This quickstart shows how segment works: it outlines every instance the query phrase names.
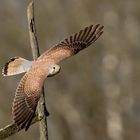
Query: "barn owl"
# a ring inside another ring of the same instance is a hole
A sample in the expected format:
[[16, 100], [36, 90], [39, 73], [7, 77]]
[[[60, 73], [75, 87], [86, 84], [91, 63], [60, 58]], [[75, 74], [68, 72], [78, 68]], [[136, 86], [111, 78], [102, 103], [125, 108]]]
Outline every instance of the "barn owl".
[[103, 28], [104, 27], [99, 24], [95, 25], [96, 26], [91, 25], [70, 36], [59, 43], [42, 54], [38, 59], [34, 61], [30, 61], [20, 57], [14, 57], [10, 59], [11, 60], [7, 62], [3, 68], [2, 73], [5, 76], [15, 75], [17, 74], [26, 72], [25, 74], [20, 81], [16, 90], [12, 108], [12, 112], [14, 121], [17, 125], [18, 127], [23, 128], [28, 129], [35, 114], [38, 102], [40, 98], [40, 96], [42, 92], [42, 87], [46, 78], [50, 76], [56, 75], [56, 74], [60, 72], [60, 68], [59, 63], [67, 58], [76, 54], [80, 51], [86, 48], [96, 41], [102, 34], [103, 32]]

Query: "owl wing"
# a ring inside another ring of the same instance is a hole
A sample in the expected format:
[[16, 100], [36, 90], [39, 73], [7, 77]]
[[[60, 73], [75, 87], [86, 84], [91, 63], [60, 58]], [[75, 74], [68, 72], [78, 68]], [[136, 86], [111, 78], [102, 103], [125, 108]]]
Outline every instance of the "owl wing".
[[53, 63], [57, 63], [56, 64], [67, 58], [76, 54], [80, 51], [86, 48], [93, 43], [101, 36], [103, 32], [103, 27], [105, 27], [100, 25], [100, 24], [94, 25], [96, 26], [91, 25], [85, 28], [84, 29], [79, 31], [79, 32], [72, 35], [70, 37], [65, 39], [58, 44], [53, 47], [41, 55], [37, 60], [44, 59]]
[[38, 101], [40, 97], [40, 94], [36, 93], [31, 93], [29, 89], [29, 92], [27, 91], [25, 91], [25, 84], [28, 77], [28, 73], [26, 73], [21, 80], [16, 90], [15, 98], [14, 99], [12, 108], [13, 118], [18, 127], [23, 128], [25, 128], [26, 131], [29, 127], [33, 118], [35, 115], [35, 113]]

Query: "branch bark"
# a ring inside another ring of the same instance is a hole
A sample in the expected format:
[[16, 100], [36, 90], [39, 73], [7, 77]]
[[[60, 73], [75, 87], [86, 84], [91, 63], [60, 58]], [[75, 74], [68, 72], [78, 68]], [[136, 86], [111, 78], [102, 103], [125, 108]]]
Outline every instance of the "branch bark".
[[[15, 123], [12, 123], [8, 125], [3, 128], [0, 129], [0, 140], [3, 140], [12, 135], [22, 130], [20, 127], [19, 129]], [[32, 124], [37, 123], [35, 122], [41, 121], [42, 118], [41, 117], [39, 118], [37, 114], [36, 117], [33, 119]]]
[[[27, 9], [28, 25], [30, 40], [31, 47], [32, 51], [33, 59], [36, 60], [39, 55], [40, 55], [38, 41], [37, 42], [36, 28], [35, 23], [34, 8], [34, 0], [32, 0], [29, 4], [28, 8]], [[43, 118], [40, 122], [40, 140], [48, 140], [48, 136], [47, 121], [47, 117], [49, 114], [46, 108], [45, 101], [45, 97], [44, 86], [42, 89], [42, 95], [38, 105], [38, 112], [39, 116], [43, 116]]]

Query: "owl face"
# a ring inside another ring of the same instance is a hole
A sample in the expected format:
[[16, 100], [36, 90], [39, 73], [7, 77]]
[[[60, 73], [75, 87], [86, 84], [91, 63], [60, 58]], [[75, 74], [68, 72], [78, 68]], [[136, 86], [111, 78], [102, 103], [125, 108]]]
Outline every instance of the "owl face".
[[48, 76], [46, 77], [50, 77], [55, 75], [60, 72], [60, 68], [61, 69], [59, 65], [53, 64], [49, 64], [48, 67]]

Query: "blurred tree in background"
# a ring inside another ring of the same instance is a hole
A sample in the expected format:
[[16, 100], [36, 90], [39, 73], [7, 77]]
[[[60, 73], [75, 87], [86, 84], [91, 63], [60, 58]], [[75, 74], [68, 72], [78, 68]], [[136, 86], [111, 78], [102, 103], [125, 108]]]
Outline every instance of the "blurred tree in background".
[[[50, 115], [48, 119], [49, 137], [50, 140], [129, 140], [140, 140], [140, 92], [140, 67], [139, 63], [140, 57], [140, 38], [139, 40], [140, 34], [139, 30], [140, 24], [140, 19], [139, 15], [140, 11], [140, 0], [134, 0], [82, 0], [36, 0], [35, 7], [36, 21], [37, 31], [41, 52], [43, 52], [50, 47], [75, 32], [90, 24], [102, 23], [105, 26], [104, 33], [100, 39], [93, 45], [87, 49], [81, 52], [76, 56], [64, 62], [63, 63], [61, 72], [57, 76], [47, 79], [45, 85], [47, 105]], [[29, 59], [32, 59], [31, 55], [27, 23], [26, 10], [29, 1], [10, 0], [1, 0], [0, 9], [0, 65], [1, 69], [4, 64], [10, 57], [19, 56]], [[12, 122], [11, 108], [15, 90], [22, 75], [10, 77], [2, 77], [2, 74], [0, 77], [0, 128]], [[26, 132], [22, 131], [14, 136], [8, 138], [8, 140], [13, 140], [18, 139], [23, 140], [28, 139], [32, 140], [39, 139], [38, 122]]]

